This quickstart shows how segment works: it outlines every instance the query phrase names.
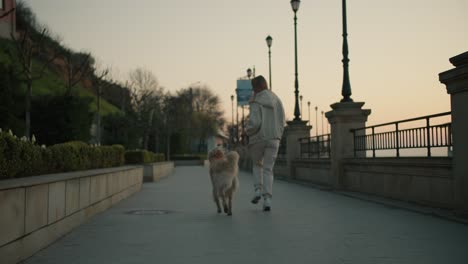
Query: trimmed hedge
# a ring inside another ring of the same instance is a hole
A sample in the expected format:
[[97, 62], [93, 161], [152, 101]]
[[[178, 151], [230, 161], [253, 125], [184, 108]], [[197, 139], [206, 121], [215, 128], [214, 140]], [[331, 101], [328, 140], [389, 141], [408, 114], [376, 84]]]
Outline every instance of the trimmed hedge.
[[28, 141], [24, 141], [4, 132], [0, 132], [0, 179], [23, 177], [53, 173], [111, 167], [120, 166], [124, 164], [124, 155], [125, 151], [124, 147], [120, 145], [106, 146], [91, 146], [83, 142], [70, 142], [54, 145], [47, 148], [39, 146]]
[[161, 153], [154, 153], [149, 151], [143, 150], [135, 150], [131, 151], [126, 151], [125, 154], [125, 158], [126, 164], [133, 164], [152, 163], [165, 161], [165, 155]]

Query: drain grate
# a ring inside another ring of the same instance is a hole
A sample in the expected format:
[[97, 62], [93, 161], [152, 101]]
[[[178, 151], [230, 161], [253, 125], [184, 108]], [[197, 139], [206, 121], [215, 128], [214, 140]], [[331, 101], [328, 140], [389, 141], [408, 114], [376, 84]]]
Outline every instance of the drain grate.
[[126, 212], [126, 214], [135, 215], [165, 215], [170, 213], [172, 212], [168, 210], [154, 209], [141, 209], [137, 210], [133, 210]]

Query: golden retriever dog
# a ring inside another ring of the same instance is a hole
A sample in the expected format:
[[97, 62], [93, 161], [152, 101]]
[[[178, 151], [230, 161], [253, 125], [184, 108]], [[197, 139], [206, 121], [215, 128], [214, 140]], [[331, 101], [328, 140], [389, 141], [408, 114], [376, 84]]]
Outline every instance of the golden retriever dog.
[[[227, 215], [232, 215], [232, 201], [234, 193], [239, 186], [238, 173], [238, 168], [239, 154], [234, 151], [227, 152], [225, 155], [221, 149], [217, 148], [209, 152], [209, 157], [210, 165], [209, 169], [213, 190], [213, 198], [216, 204], [218, 213], [222, 213], [222, 208]], [[221, 202], [223, 204], [221, 209]]]

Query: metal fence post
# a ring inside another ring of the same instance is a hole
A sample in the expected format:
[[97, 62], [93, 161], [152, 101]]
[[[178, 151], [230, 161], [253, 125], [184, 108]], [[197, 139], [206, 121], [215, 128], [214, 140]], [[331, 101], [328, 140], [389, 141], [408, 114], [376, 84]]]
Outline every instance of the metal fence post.
[[430, 128], [430, 119], [428, 118], [426, 118], [426, 122], [427, 138], [427, 149], [428, 157], [431, 157], [431, 140], [430, 135], [431, 137]]
[[353, 138], [354, 152], [354, 158], [358, 157], [357, 156], [357, 148], [356, 135], [356, 131], [353, 129], [351, 130], [353, 134]]
[[400, 157], [400, 152], [399, 137], [399, 123], [394, 124], [396, 125], [396, 151], [397, 157]]
[[375, 143], [375, 129], [376, 128], [372, 127], [372, 144], [373, 158], [377, 157], [376, 156]]
[[317, 136], [317, 151], [318, 149], [317, 154], [317, 158], [320, 159], [320, 136]]

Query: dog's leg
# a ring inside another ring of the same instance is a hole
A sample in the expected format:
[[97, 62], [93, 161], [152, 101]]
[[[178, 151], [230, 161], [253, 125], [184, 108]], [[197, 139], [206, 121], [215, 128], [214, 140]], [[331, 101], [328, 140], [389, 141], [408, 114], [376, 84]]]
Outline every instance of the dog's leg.
[[220, 203], [219, 198], [217, 195], [215, 190], [213, 188], [213, 198], [216, 204], [217, 208], [217, 213], [221, 213], [222, 212]]
[[228, 215], [232, 215], [232, 192], [228, 197], [228, 204], [229, 208]]
[[224, 213], [228, 214], [229, 212], [228, 203], [227, 199], [228, 200], [226, 196], [223, 196], [222, 199], [223, 203]]

